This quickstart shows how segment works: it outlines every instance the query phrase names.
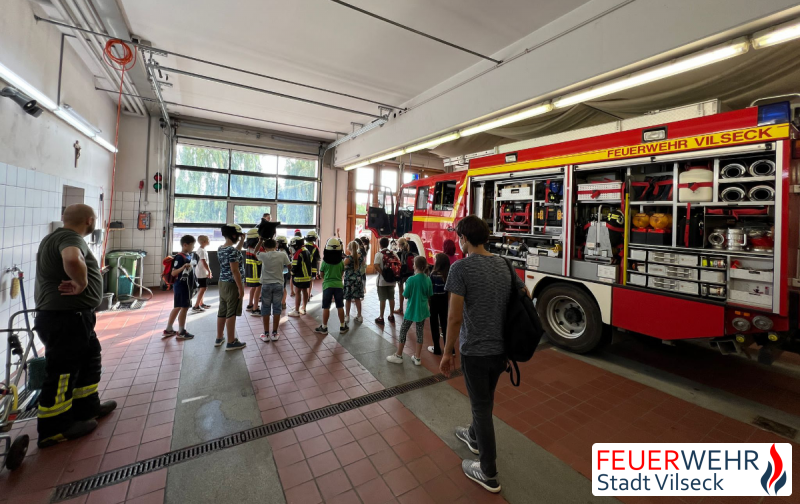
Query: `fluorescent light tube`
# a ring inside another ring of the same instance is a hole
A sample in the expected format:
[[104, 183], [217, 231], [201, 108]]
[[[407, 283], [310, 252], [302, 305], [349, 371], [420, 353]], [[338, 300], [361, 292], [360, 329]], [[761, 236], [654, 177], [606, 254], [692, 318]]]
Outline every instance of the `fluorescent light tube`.
[[94, 138], [97, 134], [82, 122], [72, 115], [63, 109], [59, 108], [54, 111], [55, 115], [56, 115], [79, 131], [85, 135], [90, 138]]
[[114, 153], [118, 152], [114, 145], [108, 142], [101, 137], [96, 135], [93, 139], [94, 141], [109, 151], [113, 153]]
[[374, 163], [386, 160], [395, 158], [404, 154], [405, 151], [402, 149], [396, 151], [376, 157], [369, 160], [370, 163]]
[[362, 167], [368, 165], [371, 161], [368, 159], [345, 167], [344, 170], [347, 171]]
[[796, 39], [800, 36], [800, 20], [794, 20], [794, 21], [777, 26], [770, 29], [761, 31], [754, 34], [752, 44], [755, 49], [758, 49], [778, 44], [784, 42]]
[[57, 104], [37, 89], [7, 67], [0, 63], [0, 78], [38, 102], [37, 105], [52, 111], [58, 108]]
[[416, 152], [420, 150], [432, 148], [444, 143], [452, 141], [460, 138], [460, 134], [457, 132], [455, 132], [450, 134], [430, 140], [414, 145], [405, 149], [405, 153], [411, 153]]
[[89, 129], [93, 131], [95, 135], [100, 133], [102, 131], [93, 125], [76, 111], [69, 105], [65, 103], [61, 104], [61, 109], [72, 116], [77, 120], [83, 124]]
[[553, 106], [548, 103], [533, 107], [511, 114], [474, 126], [466, 128], [460, 131], [461, 136], [468, 136], [503, 126], [546, 113], [552, 110]]
[[747, 39], [741, 38], [734, 42], [713, 48], [632, 74], [626, 77], [614, 80], [607, 83], [595, 86], [588, 89], [567, 95], [554, 101], [555, 108], [561, 108], [592, 100], [596, 98], [604, 96], [698, 68], [745, 53], [748, 49]]

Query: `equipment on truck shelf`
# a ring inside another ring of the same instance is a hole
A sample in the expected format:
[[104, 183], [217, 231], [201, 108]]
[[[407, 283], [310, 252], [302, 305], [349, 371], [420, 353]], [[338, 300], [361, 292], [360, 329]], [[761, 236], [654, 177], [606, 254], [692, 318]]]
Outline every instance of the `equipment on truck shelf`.
[[530, 233], [531, 229], [531, 203], [521, 202], [506, 202], [501, 205], [500, 216], [503, 231], [508, 232]]

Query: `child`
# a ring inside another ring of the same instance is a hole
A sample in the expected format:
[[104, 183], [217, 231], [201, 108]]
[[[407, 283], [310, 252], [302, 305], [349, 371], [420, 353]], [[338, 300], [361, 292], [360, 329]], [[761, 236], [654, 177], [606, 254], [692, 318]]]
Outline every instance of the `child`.
[[387, 357], [388, 362], [399, 364], [403, 363], [402, 355], [408, 331], [412, 323], [416, 324], [417, 345], [412, 360], [414, 365], [421, 365], [420, 355], [422, 346], [424, 331], [424, 320], [430, 316], [428, 301], [432, 294], [432, 284], [430, 279], [425, 273], [428, 267], [427, 260], [421, 256], [417, 256], [414, 260], [415, 275], [408, 279], [404, 293], [404, 297], [408, 299], [407, 310], [401, 328], [400, 338], [397, 349], [397, 353]]
[[[289, 260], [286, 266], [283, 267], [283, 293], [281, 303], [282, 310], [286, 308], [287, 291], [286, 287], [291, 284], [291, 275], [288, 267], [291, 263], [291, 254], [288, 248], [288, 239], [284, 236], [280, 235], [276, 237], [277, 245], [277, 250], [285, 254]], [[292, 297], [294, 294], [292, 291]], [[293, 292], [293, 285], [292, 287], [291, 286]]]
[[224, 341], [223, 334], [227, 328], [227, 340], [226, 351], [238, 350], [244, 348], [247, 344], [235, 338], [235, 327], [236, 317], [242, 315], [242, 303], [244, 296], [244, 287], [243, 283], [244, 271], [244, 258], [241, 250], [244, 243], [245, 235], [238, 224], [226, 224], [221, 227], [221, 233], [225, 240], [225, 244], [218, 249], [218, 258], [220, 267], [219, 288], [219, 304], [217, 324], [217, 337], [215, 341], [215, 347], [221, 346]]
[[360, 241], [354, 240], [348, 246], [349, 255], [346, 256], [344, 263], [345, 267], [344, 276], [344, 297], [346, 301], [346, 306], [345, 323], [349, 322], [351, 303], [355, 302], [358, 314], [355, 319], [356, 322], [363, 322], [361, 305], [361, 301], [364, 297], [364, 291], [363, 274], [366, 270], [366, 264], [360, 252]]
[[291, 265], [292, 283], [295, 288], [296, 293], [295, 300], [295, 309], [287, 315], [291, 317], [298, 317], [306, 314], [306, 309], [308, 301], [308, 295], [311, 283], [311, 273], [312, 267], [311, 256], [304, 245], [304, 241], [302, 237], [293, 237], [290, 243], [293, 255]]
[[[290, 287], [291, 297], [295, 297], [295, 289], [294, 284], [290, 282]], [[296, 229], [294, 233], [294, 237], [302, 237], [303, 236], [300, 230]], [[291, 251], [290, 253], [289, 251], [290, 260], [292, 256], [292, 255]], [[291, 273], [290, 276], [291, 278]]]
[[366, 288], [366, 263], [368, 256], [370, 244], [370, 239], [366, 236], [362, 236], [359, 241], [361, 245], [361, 256], [365, 262], [365, 265], [363, 269], [364, 273], [363, 272], [362, 279]]
[[246, 285], [249, 290], [249, 303], [245, 309], [254, 316], [261, 316], [260, 310], [258, 304], [259, 304], [261, 285], [260, 281], [261, 273], [261, 262], [257, 260], [256, 254], [260, 251], [255, 247], [259, 241], [258, 230], [254, 228], [248, 231], [245, 244], [246, 248], [246, 264], [245, 268], [246, 276]]
[[447, 239], [443, 241], [442, 252], [447, 256], [449, 261], [451, 265], [458, 260], [456, 254], [456, 249], [455, 242], [451, 239]]
[[178, 317], [179, 329], [176, 339], [191, 339], [195, 337], [185, 329], [186, 316], [191, 304], [191, 298], [194, 285], [194, 276], [192, 270], [191, 256], [195, 243], [195, 238], [190, 235], [185, 235], [180, 239], [181, 253], [174, 255], [171, 273], [172, 277], [176, 279], [173, 285], [174, 297], [174, 307], [170, 313], [166, 328], [163, 332], [163, 339], [177, 334], [173, 327], [174, 320]]
[[[305, 246], [310, 255], [312, 264], [311, 275], [312, 280], [319, 277], [320, 257], [320, 252], [316, 243], [318, 239], [316, 231], [312, 230], [308, 232], [305, 238]], [[313, 281], [309, 286], [308, 291], [308, 299], [312, 299], [312, 294], [311, 289], [313, 285]]]
[[408, 266], [408, 258], [411, 253], [409, 245], [406, 239], [401, 237], [397, 241], [397, 255], [401, 264], [401, 276], [398, 280], [399, 309], [393, 312], [399, 314], [404, 314], [404, 298], [403, 293], [406, 280], [414, 274]]
[[323, 298], [322, 302], [323, 314], [323, 320], [321, 325], [314, 330], [318, 333], [328, 334], [327, 322], [329, 321], [331, 300], [335, 300], [335, 302], [340, 322], [340, 335], [348, 332], [349, 328], [345, 320], [344, 314], [343, 291], [344, 286], [342, 279], [345, 266], [342, 261], [343, 249], [343, 245], [340, 239], [333, 237], [327, 241], [325, 246], [324, 255], [320, 268], [320, 272], [323, 279]]
[[430, 322], [432, 335], [433, 345], [428, 347], [428, 350], [435, 355], [441, 355], [442, 351], [439, 344], [440, 328], [441, 328], [442, 345], [446, 344], [446, 333], [447, 327], [449, 294], [445, 291], [445, 287], [450, 267], [450, 259], [446, 253], [436, 253], [434, 260], [434, 266], [430, 276], [432, 284], [432, 295], [429, 300], [430, 314]]
[[208, 254], [205, 248], [209, 243], [209, 238], [205, 235], [199, 235], [197, 241], [201, 247], [196, 251], [197, 259], [197, 264], [195, 268], [195, 275], [199, 288], [196, 302], [192, 310], [193, 313], [201, 312], [211, 307], [203, 303], [204, 295], [207, 289], [207, 281], [214, 277], [210, 269], [208, 261]]
[[[259, 240], [256, 250], [260, 250], [263, 242], [265, 251], [257, 253], [257, 257], [262, 264], [261, 279], [261, 313], [264, 331], [260, 337], [263, 342], [278, 341], [278, 332], [281, 310], [281, 303], [285, 295], [284, 282], [284, 270], [291, 262], [285, 252], [277, 250], [277, 243], [275, 239]], [[273, 315], [272, 334], [270, 339], [269, 327], [270, 309]]]
[[396, 321], [393, 314], [394, 310], [394, 296], [396, 281], [389, 282], [383, 276], [384, 261], [391, 261], [393, 262], [397, 260], [396, 256], [389, 248], [389, 239], [386, 237], [382, 237], [379, 242], [381, 249], [376, 253], [373, 262], [376, 273], [376, 281], [380, 310], [380, 316], [374, 320], [377, 325], [385, 325], [384, 316], [387, 300], [389, 304], [389, 310], [388, 321], [393, 324]]

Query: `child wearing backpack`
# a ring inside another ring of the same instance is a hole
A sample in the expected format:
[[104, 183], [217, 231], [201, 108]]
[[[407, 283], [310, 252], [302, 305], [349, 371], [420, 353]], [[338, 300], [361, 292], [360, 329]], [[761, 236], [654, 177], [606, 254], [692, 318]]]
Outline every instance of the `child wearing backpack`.
[[327, 323], [329, 319], [331, 302], [335, 301], [340, 323], [340, 335], [348, 332], [349, 328], [345, 319], [344, 312], [343, 292], [344, 286], [342, 279], [345, 267], [343, 260], [343, 244], [339, 238], [332, 237], [326, 243], [319, 272], [323, 279], [323, 292], [322, 296], [323, 320], [321, 325], [314, 330], [318, 333], [328, 334]]
[[362, 276], [366, 271], [366, 264], [360, 250], [360, 240], [354, 240], [348, 244], [348, 254], [344, 261], [345, 268], [344, 273], [344, 297], [346, 302], [345, 309], [345, 322], [349, 322], [351, 305], [354, 301], [358, 313], [355, 319], [356, 322], [363, 322], [363, 318], [361, 312], [361, 301], [364, 297], [364, 285]]
[[292, 238], [290, 245], [293, 253], [291, 265], [292, 283], [295, 288], [295, 309], [286, 314], [291, 317], [298, 317], [306, 314], [306, 309], [311, 285], [312, 263], [311, 255], [304, 245], [303, 236], [297, 237]]
[[400, 264], [400, 276], [398, 279], [398, 287], [399, 309], [394, 312], [402, 315], [404, 312], [404, 296], [403, 296], [405, 281], [414, 274], [414, 256], [406, 239], [401, 237], [397, 241], [397, 253]]
[[196, 238], [200, 248], [196, 251], [196, 257], [195, 276], [199, 287], [196, 302], [192, 310], [193, 313], [199, 313], [211, 307], [203, 302], [204, 295], [207, 289], [207, 281], [214, 277], [210, 269], [208, 261], [208, 253], [204, 248], [209, 245], [209, 238], [205, 235], [200, 235]]
[[414, 275], [407, 280], [404, 295], [408, 300], [407, 310], [401, 328], [400, 337], [397, 348], [397, 352], [387, 357], [387, 361], [391, 363], [402, 364], [404, 360], [402, 356], [408, 332], [413, 322], [416, 326], [417, 343], [415, 351], [411, 358], [414, 365], [421, 365], [420, 355], [422, 347], [424, 331], [424, 322], [430, 315], [428, 301], [433, 292], [431, 280], [426, 274], [428, 266], [427, 261], [423, 256], [417, 256], [414, 260]]
[[395, 320], [393, 315], [394, 309], [394, 299], [395, 287], [397, 279], [400, 275], [400, 262], [396, 255], [389, 248], [389, 239], [386, 237], [382, 237], [379, 242], [381, 249], [376, 253], [373, 263], [378, 273], [376, 282], [380, 306], [380, 316], [374, 320], [377, 325], [385, 325], [383, 317], [387, 300], [389, 303], [389, 312], [388, 321], [393, 324]]
[[449, 296], [445, 288], [450, 268], [450, 258], [444, 253], [437, 253], [434, 258], [434, 265], [430, 277], [432, 284], [432, 295], [429, 300], [430, 314], [430, 324], [431, 328], [433, 345], [428, 347], [428, 350], [435, 355], [442, 355], [442, 351], [439, 343], [440, 334], [444, 345], [446, 341]]
[[[195, 243], [195, 238], [190, 235], [185, 235], [180, 239], [181, 253], [175, 255], [172, 260], [172, 266], [170, 274], [175, 280], [173, 284], [174, 300], [174, 307], [170, 313], [166, 328], [163, 332], [163, 339], [177, 334], [177, 339], [191, 339], [195, 337], [185, 329], [186, 317], [191, 304], [192, 291], [194, 287], [194, 279], [191, 256]], [[177, 317], [179, 325], [179, 331], [175, 331], [172, 327]]]

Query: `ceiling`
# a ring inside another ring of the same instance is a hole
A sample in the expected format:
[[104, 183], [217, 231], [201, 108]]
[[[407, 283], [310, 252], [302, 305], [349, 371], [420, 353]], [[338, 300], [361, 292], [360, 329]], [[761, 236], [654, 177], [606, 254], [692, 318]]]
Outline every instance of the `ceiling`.
[[[328, 0], [231, 0], [223, 5], [217, 0], [118, 0], [131, 33], [164, 49], [252, 71], [328, 89], [399, 107], [424, 91], [475, 64], [482, 59], [398, 28]], [[356, 112], [378, 115], [378, 105], [170, 56], [156, 58], [161, 65], [322, 102], [357, 111], [342, 111], [173, 73], [168, 75], [173, 87], [163, 89], [164, 99], [172, 102], [327, 131], [313, 131], [239, 118], [239, 124], [288, 132], [332, 140], [338, 132], [352, 132], [351, 122], [366, 123], [374, 119]], [[351, 0], [353, 5], [480, 53], [491, 55], [588, 1], [581, 0], [423, 0]], [[232, 121], [220, 115], [171, 105], [169, 111], [186, 116]]]

